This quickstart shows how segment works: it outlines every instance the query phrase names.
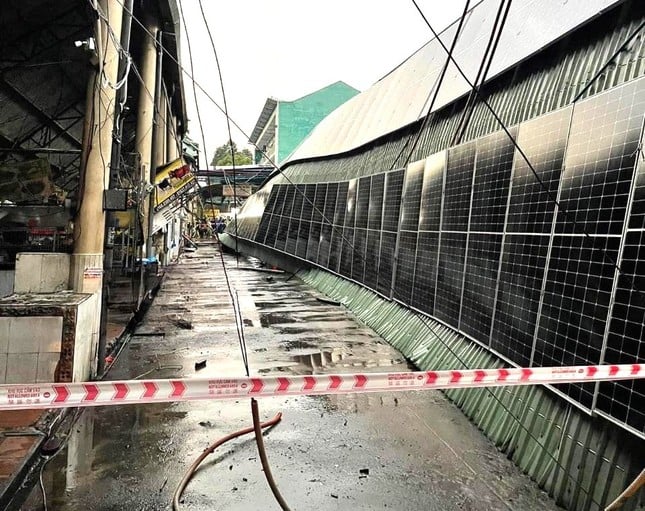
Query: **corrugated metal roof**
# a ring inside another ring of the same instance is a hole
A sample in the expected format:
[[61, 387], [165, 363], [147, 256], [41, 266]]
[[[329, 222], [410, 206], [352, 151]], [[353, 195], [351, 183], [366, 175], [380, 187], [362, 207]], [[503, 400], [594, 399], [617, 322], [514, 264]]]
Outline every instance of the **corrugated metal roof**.
[[277, 100], [272, 98], [267, 98], [266, 102], [250, 137], [249, 140], [250, 143], [255, 144], [258, 140], [267, 123], [274, 111], [277, 105]]
[[[358, 147], [386, 134], [414, 122], [428, 113], [428, 97], [435, 86], [447, 55], [437, 40], [433, 39], [415, 53], [410, 58], [363, 93], [357, 95], [327, 117], [291, 156], [289, 161], [341, 153]], [[512, 5], [494, 58], [488, 75], [491, 79], [534, 54], [541, 49], [620, 2], [619, 0], [590, 0], [583, 2], [571, 2], [567, 0], [516, 0]], [[468, 13], [454, 52], [455, 60], [470, 79], [474, 80], [493, 26], [498, 4], [497, 0], [483, 0]], [[451, 63], [431, 111], [435, 111], [467, 93], [471, 89]], [[448, 48], [453, 40], [457, 25], [456, 21], [439, 35]]]

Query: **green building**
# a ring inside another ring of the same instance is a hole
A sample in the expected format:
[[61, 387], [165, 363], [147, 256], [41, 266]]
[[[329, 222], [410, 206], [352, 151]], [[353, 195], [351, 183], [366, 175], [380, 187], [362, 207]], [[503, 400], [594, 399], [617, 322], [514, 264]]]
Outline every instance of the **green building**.
[[293, 101], [284, 101], [271, 98], [267, 99], [250, 138], [250, 142], [262, 150], [256, 150], [255, 157], [255, 163], [269, 163], [269, 160], [278, 165], [284, 161], [325, 117], [338, 107], [360, 92], [342, 81], [338, 81], [325, 87]]

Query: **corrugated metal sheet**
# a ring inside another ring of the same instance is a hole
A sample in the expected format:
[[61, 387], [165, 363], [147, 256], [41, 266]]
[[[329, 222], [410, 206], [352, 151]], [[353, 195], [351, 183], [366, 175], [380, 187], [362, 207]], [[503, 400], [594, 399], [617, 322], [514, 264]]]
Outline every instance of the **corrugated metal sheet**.
[[[446, 60], [446, 54], [437, 40], [433, 39], [415, 53], [406, 61], [363, 93], [355, 97], [325, 119], [291, 157], [290, 161], [344, 152], [360, 146], [416, 121], [428, 112], [427, 97], [435, 85]], [[491, 78], [507, 70], [590, 19], [619, 2], [615, 0], [587, 0], [583, 2], [572, 2], [568, 0], [516, 0], [512, 5], [489, 74]], [[476, 75], [493, 25], [498, 4], [498, 0], [483, 0], [469, 12], [454, 51], [455, 60], [472, 81]], [[452, 102], [469, 91], [469, 87], [454, 65], [450, 64], [433, 109], [435, 111]], [[441, 39], [448, 48], [454, 38], [457, 26], [456, 22], [440, 34]]]
[[[570, 104], [608, 59], [645, 18], [645, 4], [636, 2], [624, 6], [630, 12], [628, 17], [617, 15], [610, 19], [605, 17], [563, 40], [560, 46], [530, 59], [504, 76], [490, 82], [483, 90], [490, 104], [508, 127]], [[408, 150], [422, 122], [418, 122], [390, 134], [359, 150], [346, 154], [313, 161], [298, 162], [286, 166], [284, 172], [288, 179], [295, 183], [334, 181], [376, 173], [401, 166], [408, 155]], [[460, 100], [432, 114], [420, 135], [420, 140], [410, 160], [417, 161], [448, 147], [462, 113], [465, 100]], [[645, 75], [645, 36], [635, 39], [627, 49], [619, 54], [615, 61], [582, 97], [587, 97]], [[478, 102], [464, 136], [464, 141], [475, 139], [498, 130], [500, 126], [483, 104]], [[286, 182], [284, 177], [277, 182]]]
[[[569, 404], [558, 399], [543, 387], [503, 387], [491, 389], [468, 389], [447, 391], [446, 395], [512, 460], [554, 498], [559, 505], [571, 510], [582, 511], [601, 510], [618, 496], [642, 469], [642, 461], [645, 457], [645, 442], [584, 414]], [[462, 337], [450, 329], [428, 318], [421, 320], [418, 315], [393, 302], [388, 301], [354, 283], [320, 270], [307, 270], [299, 275], [303, 280], [335, 300], [340, 301], [422, 370], [500, 367], [500, 362], [483, 348]], [[628, 511], [645, 509], [645, 489], [629, 501], [621, 508]]]

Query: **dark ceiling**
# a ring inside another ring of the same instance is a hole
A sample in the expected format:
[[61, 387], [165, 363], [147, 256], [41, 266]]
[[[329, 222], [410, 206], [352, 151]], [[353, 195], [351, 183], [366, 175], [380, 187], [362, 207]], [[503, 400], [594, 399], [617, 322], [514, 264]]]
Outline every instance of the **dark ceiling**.
[[91, 37], [94, 18], [87, 0], [3, 0], [0, 9], [0, 165], [45, 157], [49, 162], [55, 183], [66, 190], [74, 189], [77, 183], [81, 149], [87, 78], [90, 67], [88, 52], [73, 43]]

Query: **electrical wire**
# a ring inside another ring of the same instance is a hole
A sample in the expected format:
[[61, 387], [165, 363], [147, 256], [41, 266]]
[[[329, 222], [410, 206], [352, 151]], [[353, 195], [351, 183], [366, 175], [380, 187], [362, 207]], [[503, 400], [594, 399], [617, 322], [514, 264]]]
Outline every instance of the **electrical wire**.
[[[475, 90], [479, 90], [480, 86], [485, 83], [494, 56], [511, 6], [512, 0], [508, 0], [505, 11], [504, 8], [505, 0], [501, 0], [496, 16], [488, 43], [486, 48], [475, 79], [473, 83], [474, 87], [470, 91], [459, 122], [449, 146], [458, 145], [461, 141], [476, 105], [476, 94]], [[502, 18], [501, 14], [504, 9], [504, 14]], [[499, 30], [497, 28], [499, 23]]]
[[[203, 21], [207, 31], [216, 62], [223, 101], [224, 111], [229, 139], [229, 143], [232, 161], [233, 181], [233, 190], [234, 198], [233, 203], [235, 207], [234, 215], [235, 231], [235, 245], [236, 263], [239, 267], [238, 234], [238, 225], [237, 212], [238, 208], [237, 199], [236, 174], [235, 150], [232, 138], [230, 118], [227, 104], [226, 95], [222, 74], [221, 67], [213, 37], [203, 8], [202, 0], [198, 0], [199, 5]], [[226, 172], [224, 174], [226, 180]]]
[[[205, 157], [206, 168], [208, 169], [208, 154], [206, 145], [206, 141], [197, 93], [197, 88], [195, 80], [191, 80], [193, 93], [198, 121], [203, 143], [203, 149]], [[179, 0], [178, 3], [180, 14], [186, 37], [189, 61], [191, 75], [194, 75], [194, 66], [192, 54], [192, 48], [189, 35], [190, 31], [188, 30], [182, 5], [183, 1]], [[212, 210], [213, 201], [211, 177], [208, 174], [207, 178], [210, 206]]]
[[[450, 57], [446, 59], [434, 88], [431, 91], [432, 98], [428, 107], [428, 113], [424, 118], [420, 125], [413, 143], [402, 166], [405, 166], [409, 161], [413, 153], [428, 122], [437, 97], [444, 80], [450, 61]], [[458, 40], [470, 6], [470, 0], [466, 0], [463, 12], [459, 20], [453, 41], [449, 50], [449, 56], [453, 52]], [[408, 146], [411, 139], [409, 136], [397, 155], [392, 161], [390, 170], [393, 170], [401, 156]]]

